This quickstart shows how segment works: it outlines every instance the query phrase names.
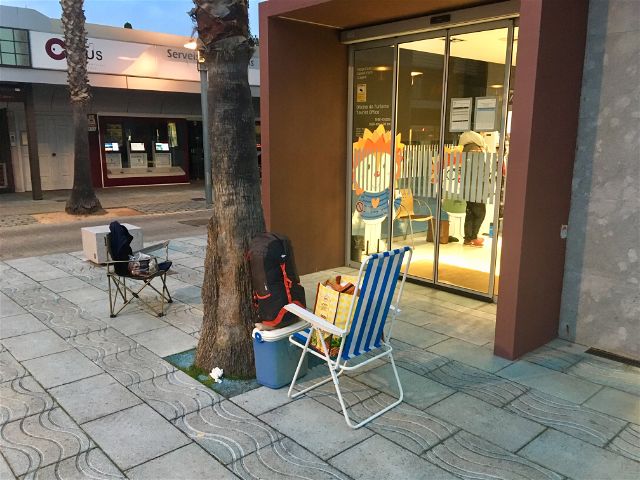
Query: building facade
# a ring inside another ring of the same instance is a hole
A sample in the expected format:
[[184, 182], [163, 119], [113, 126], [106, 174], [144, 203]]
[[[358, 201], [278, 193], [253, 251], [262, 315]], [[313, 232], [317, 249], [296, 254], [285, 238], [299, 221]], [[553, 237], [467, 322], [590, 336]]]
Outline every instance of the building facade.
[[[182, 183], [204, 176], [203, 164], [200, 73], [197, 69], [197, 53], [183, 46], [191, 39], [182, 36], [87, 24], [88, 39], [87, 58], [92, 97], [88, 131], [93, 182], [96, 187]], [[61, 23], [30, 9], [0, 6], [0, 134], [6, 139], [1, 158], [1, 190], [6, 191], [32, 191], [32, 182], [38, 182], [43, 190], [69, 189], [73, 185], [73, 133], [66, 81], [66, 59]], [[249, 76], [257, 117], [259, 105], [259, 61], [256, 53], [249, 68]], [[31, 174], [32, 165], [39, 171]]]
[[[618, 0], [541, 0], [511, 1], [441, 0], [429, 2], [408, 0], [389, 9], [383, 0], [361, 3], [332, 0], [270, 0], [260, 4], [263, 201], [269, 228], [289, 234], [300, 253], [296, 256], [304, 273], [345, 265], [358, 266], [364, 254], [402, 245], [415, 248], [410, 277], [422, 283], [497, 303], [495, 354], [514, 359], [557, 337], [633, 358], [640, 358], [640, 279], [639, 167], [638, 66], [640, 2]], [[479, 149], [465, 148], [472, 136]], [[296, 42], [296, 52], [286, 47]]]

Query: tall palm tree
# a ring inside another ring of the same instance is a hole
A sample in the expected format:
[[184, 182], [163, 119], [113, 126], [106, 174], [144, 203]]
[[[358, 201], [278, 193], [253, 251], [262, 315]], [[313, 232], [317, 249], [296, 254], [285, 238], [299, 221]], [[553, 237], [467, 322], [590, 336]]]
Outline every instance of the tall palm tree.
[[90, 94], [87, 71], [85, 16], [83, 8], [83, 0], [60, 0], [62, 11], [61, 21], [63, 26], [66, 50], [68, 80], [74, 127], [74, 180], [72, 192], [66, 204], [66, 212], [72, 214], [88, 214], [103, 210], [92, 186], [89, 154], [88, 133], [88, 122], [87, 115], [89, 111]]
[[248, 0], [193, 0], [195, 5], [191, 12], [202, 46], [208, 77], [208, 112], [209, 124], [202, 127], [209, 130], [213, 177], [213, 211], [208, 226], [208, 235], [203, 288], [204, 318], [196, 356], [196, 366], [208, 370], [216, 366], [224, 369], [226, 375], [245, 378], [254, 375], [255, 370], [251, 338], [251, 331], [255, 320], [251, 302], [250, 272], [246, 254], [250, 240], [265, 229], [261, 198], [257, 157], [255, 145], [255, 124], [248, 77], [248, 65], [253, 52], [253, 42], [248, 34]]

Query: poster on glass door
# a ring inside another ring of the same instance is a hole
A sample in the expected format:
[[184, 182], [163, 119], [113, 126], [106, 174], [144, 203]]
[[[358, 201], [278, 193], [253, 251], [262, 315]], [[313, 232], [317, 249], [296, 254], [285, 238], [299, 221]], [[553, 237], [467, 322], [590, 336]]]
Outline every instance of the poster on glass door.
[[466, 98], [451, 98], [450, 119], [450, 123], [449, 132], [464, 132], [470, 130], [471, 126], [472, 102], [474, 97], [470, 97]]

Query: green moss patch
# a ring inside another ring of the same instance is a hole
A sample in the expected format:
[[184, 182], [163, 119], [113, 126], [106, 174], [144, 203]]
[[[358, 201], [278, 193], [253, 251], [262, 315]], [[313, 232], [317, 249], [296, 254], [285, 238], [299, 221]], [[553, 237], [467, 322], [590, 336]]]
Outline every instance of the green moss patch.
[[195, 359], [196, 349], [185, 351], [163, 358], [168, 362], [174, 366], [199, 382], [223, 396], [229, 398], [247, 392], [256, 388], [260, 387], [255, 378], [249, 379], [240, 379], [231, 377], [223, 376], [222, 383], [217, 383], [210, 377], [208, 372], [195, 366]]

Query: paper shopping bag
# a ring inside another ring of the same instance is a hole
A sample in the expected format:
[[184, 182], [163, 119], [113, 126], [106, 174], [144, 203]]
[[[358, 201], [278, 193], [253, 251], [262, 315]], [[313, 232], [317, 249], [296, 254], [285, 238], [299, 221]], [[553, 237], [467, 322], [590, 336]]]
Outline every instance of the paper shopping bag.
[[[334, 279], [330, 279], [323, 284], [318, 285], [315, 308], [314, 313], [318, 316], [344, 330], [349, 319], [349, 311], [353, 295], [353, 284], [341, 282], [341, 277]], [[342, 339], [328, 334], [324, 334], [325, 343], [329, 349], [331, 356], [337, 356]], [[320, 340], [320, 333], [317, 331], [310, 341], [310, 345], [319, 352], [324, 353]]]

